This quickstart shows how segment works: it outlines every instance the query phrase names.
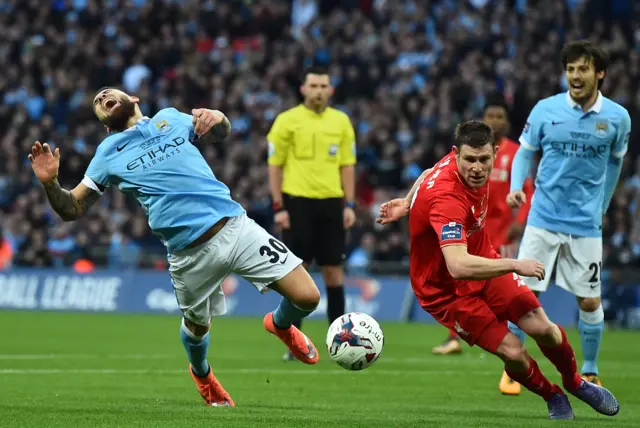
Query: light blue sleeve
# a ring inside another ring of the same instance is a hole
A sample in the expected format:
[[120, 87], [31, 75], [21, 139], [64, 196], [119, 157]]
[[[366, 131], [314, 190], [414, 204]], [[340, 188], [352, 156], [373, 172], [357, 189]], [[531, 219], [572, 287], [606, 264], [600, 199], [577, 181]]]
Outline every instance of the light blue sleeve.
[[529, 116], [519, 139], [521, 146], [532, 151], [538, 151], [541, 147], [541, 142], [543, 134], [544, 109], [539, 101], [532, 110]]
[[631, 121], [629, 113], [625, 109], [624, 114], [622, 118], [621, 122], [618, 128], [616, 138], [613, 144], [611, 151], [611, 156], [617, 158], [622, 159], [627, 152], [628, 146], [631, 130]]
[[168, 108], [164, 110], [170, 117], [170, 119], [175, 119], [188, 128], [191, 137], [195, 137], [193, 122], [192, 123], [193, 118], [192, 115], [187, 114], [181, 112], [174, 108]]
[[535, 151], [527, 148], [521, 144], [513, 160], [511, 174], [510, 191], [522, 190], [526, 180], [530, 174], [533, 158]]
[[618, 129], [616, 139], [612, 145], [611, 154], [607, 166], [605, 177], [603, 205], [603, 215], [607, 212], [609, 206], [616, 188], [622, 168], [623, 162], [623, 158], [628, 148], [631, 128], [631, 121], [628, 112], [625, 110], [622, 120]]
[[[97, 149], [95, 154], [88, 167], [85, 174], [85, 178], [82, 182], [90, 188], [101, 193], [103, 192], [105, 188], [110, 186], [110, 180], [111, 176], [108, 170], [108, 162], [104, 155], [104, 145], [100, 144]], [[87, 178], [91, 181], [86, 180]]]

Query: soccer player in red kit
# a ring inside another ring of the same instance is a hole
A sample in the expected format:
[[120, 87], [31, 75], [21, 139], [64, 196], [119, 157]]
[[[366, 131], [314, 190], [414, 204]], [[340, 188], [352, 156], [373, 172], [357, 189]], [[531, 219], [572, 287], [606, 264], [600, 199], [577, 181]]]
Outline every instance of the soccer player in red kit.
[[619, 412], [619, 405], [611, 391], [582, 379], [577, 371], [574, 352], [563, 329], [549, 320], [536, 297], [518, 276], [545, 278], [545, 269], [538, 261], [501, 258], [495, 251], [485, 228], [489, 191], [489, 180], [497, 150], [494, 134], [490, 126], [480, 121], [469, 121], [457, 126], [455, 134], [455, 145], [451, 152], [416, 182], [407, 197], [382, 204], [377, 222], [384, 224], [395, 221], [408, 214], [410, 233], [410, 275], [412, 287], [422, 308], [447, 328], [453, 328], [470, 346], [477, 345], [502, 359], [508, 376], [546, 400], [550, 419], [573, 419], [573, 411], [567, 397], [559, 386], [553, 384], [543, 375], [536, 362], [525, 350], [522, 343], [507, 327], [507, 321], [513, 322], [535, 341], [542, 352], [560, 372], [565, 389], [600, 413], [611, 417]]
[[[494, 247], [502, 257], [515, 257], [517, 253], [517, 248], [523, 233], [529, 209], [529, 202], [533, 193], [533, 184], [531, 180], [526, 180], [523, 189], [528, 201], [522, 205], [519, 210], [515, 211], [505, 202], [510, 190], [511, 168], [514, 157], [519, 148], [519, 144], [506, 137], [510, 129], [509, 110], [503, 96], [495, 95], [488, 99], [484, 107], [483, 121], [492, 127], [498, 147], [498, 151], [494, 161], [492, 172], [489, 179], [491, 190], [488, 200], [488, 208], [485, 227]], [[432, 353], [438, 355], [446, 355], [463, 352], [458, 335], [455, 330], [451, 329], [446, 340], [441, 344], [433, 348]], [[505, 371], [500, 381], [499, 388], [503, 394], [516, 395], [520, 393], [520, 385], [509, 378]]]

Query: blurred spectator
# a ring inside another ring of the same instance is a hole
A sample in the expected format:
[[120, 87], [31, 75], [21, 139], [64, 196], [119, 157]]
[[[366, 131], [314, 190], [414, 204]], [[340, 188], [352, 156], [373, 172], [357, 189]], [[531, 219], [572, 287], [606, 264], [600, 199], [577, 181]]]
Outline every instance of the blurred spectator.
[[[12, 249], [13, 265], [70, 266], [80, 258], [99, 266], [126, 267], [153, 267], [161, 265], [166, 253], [145, 225], [144, 212], [115, 189], [109, 189], [86, 219], [64, 226], [50, 210], [26, 160], [29, 147], [36, 138], [62, 149], [61, 184], [69, 189], [80, 181], [98, 143], [107, 135], [91, 111], [91, 99], [99, 87], [114, 84], [138, 95], [145, 115], [170, 106], [189, 112], [193, 107], [208, 106], [224, 110], [232, 120], [234, 134], [227, 143], [200, 148], [216, 175], [231, 187], [232, 194], [263, 227], [272, 227], [264, 158], [267, 148], [265, 137], [275, 114], [298, 103], [299, 74], [304, 67], [314, 63], [329, 65], [336, 90], [334, 105], [348, 113], [358, 134], [358, 195], [361, 217], [352, 235], [350, 263], [357, 267], [372, 260], [396, 263], [406, 259], [405, 223], [381, 229], [372, 222], [381, 201], [405, 193], [418, 174], [448, 152], [452, 133], [459, 121], [480, 116], [486, 97], [496, 91], [504, 94], [513, 112], [511, 137], [517, 138], [531, 108], [540, 99], [567, 88], [557, 53], [567, 39], [589, 38], [605, 46], [613, 58], [602, 92], [629, 109], [633, 123], [640, 123], [640, 3], [627, 0], [229, 0], [135, 1], [91, 0], [54, 1], [13, 0], [1, 2], [0, 77], [0, 207], [4, 230], [3, 247]], [[607, 257], [622, 264], [640, 265], [640, 175], [639, 145], [631, 143], [619, 189], [604, 223]], [[631, 141], [639, 140], [640, 126], [633, 126]]]
[[5, 239], [1, 228], [0, 230], [0, 270], [7, 269], [11, 267], [13, 259], [13, 250], [9, 241]]

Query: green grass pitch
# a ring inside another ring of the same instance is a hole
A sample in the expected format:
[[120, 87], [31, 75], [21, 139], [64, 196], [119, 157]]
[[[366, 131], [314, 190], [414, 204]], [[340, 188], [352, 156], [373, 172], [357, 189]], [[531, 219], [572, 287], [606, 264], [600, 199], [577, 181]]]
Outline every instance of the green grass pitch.
[[[167, 427], [177, 428], [214, 427], [236, 428], [333, 427], [347, 428], [408, 427], [485, 427], [496, 428], [564, 426], [595, 427], [640, 427], [640, 396], [636, 391], [640, 373], [640, 333], [625, 331], [606, 331], [601, 356], [601, 370], [605, 384], [615, 392], [621, 403], [621, 413], [613, 418], [600, 416], [576, 399], [571, 399], [577, 419], [572, 422], [548, 421], [546, 405], [537, 397], [526, 391], [519, 397], [502, 397], [496, 388], [502, 370], [499, 360], [475, 348], [467, 348], [460, 356], [436, 357], [430, 354], [431, 346], [442, 340], [445, 330], [436, 326], [412, 324], [382, 323], [385, 334], [385, 351], [376, 364], [363, 372], [348, 372], [331, 362], [324, 346], [326, 322], [308, 322], [304, 327], [321, 351], [321, 360], [315, 367], [279, 361], [284, 349], [277, 339], [263, 331], [261, 318], [222, 318], [214, 320], [209, 360], [217, 376], [236, 401], [236, 409], [205, 408], [188, 373], [188, 365], [179, 338], [179, 318], [163, 316], [40, 313], [3, 311], [0, 315], [0, 427]], [[531, 352], [551, 379], [559, 383], [559, 376], [535, 347]], [[580, 361], [579, 338], [574, 330], [569, 334]]]

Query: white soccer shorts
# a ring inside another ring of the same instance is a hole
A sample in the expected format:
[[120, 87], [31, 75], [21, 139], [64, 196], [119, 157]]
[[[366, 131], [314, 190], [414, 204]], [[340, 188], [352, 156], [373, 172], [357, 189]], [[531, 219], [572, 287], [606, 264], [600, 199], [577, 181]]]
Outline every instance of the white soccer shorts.
[[540, 281], [533, 277], [521, 277], [532, 291], [543, 292], [548, 288], [553, 269], [556, 268], [556, 284], [578, 297], [591, 298], [601, 296], [602, 242], [602, 237], [576, 237], [561, 233], [553, 232], [532, 226], [527, 226], [519, 249], [518, 259], [532, 259], [543, 263], [546, 273], [545, 278]]
[[229, 220], [223, 228], [207, 242], [193, 248], [169, 254], [169, 268], [178, 304], [185, 318], [199, 325], [208, 325], [212, 316], [218, 316], [226, 313], [225, 297], [221, 285], [225, 278], [232, 273], [238, 274], [254, 285], [259, 292], [263, 293], [269, 290], [268, 286], [279, 280], [302, 264], [302, 260], [289, 251], [287, 247], [247, 216], [243, 214]]

